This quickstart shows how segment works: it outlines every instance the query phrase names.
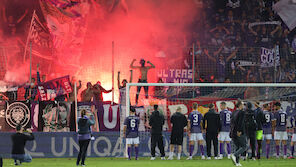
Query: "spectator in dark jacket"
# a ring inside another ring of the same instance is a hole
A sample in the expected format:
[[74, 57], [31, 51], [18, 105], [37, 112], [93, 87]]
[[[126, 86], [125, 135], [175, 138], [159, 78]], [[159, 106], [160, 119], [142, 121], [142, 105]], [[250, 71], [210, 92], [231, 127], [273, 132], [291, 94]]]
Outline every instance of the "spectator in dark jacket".
[[240, 155], [247, 149], [245, 131], [245, 114], [243, 110], [243, 102], [239, 101], [238, 101], [236, 105], [237, 110], [233, 112], [231, 120], [231, 128], [230, 137], [232, 138], [233, 142], [236, 147], [236, 151], [233, 153], [231, 157], [234, 164], [235, 165], [239, 166], [240, 165], [239, 160]]
[[211, 149], [212, 143], [213, 141], [215, 159], [218, 159], [218, 134], [220, 131], [221, 130], [220, 115], [215, 111], [214, 107], [213, 103], [209, 104], [209, 111], [204, 115], [203, 124], [203, 129], [207, 130], [206, 131], [206, 137], [207, 153], [208, 159], [211, 159]]
[[156, 145], [157, 145], [160, 151], [161, 155], [161, 159], [163, 160], [165, 159], [165, 155], [163, 141], [162, 131], [164, 123], [164, 117], [158, 110], [158, 105], [154, 105], [154, 110], [152, 113], [152, 114], [149, 119], [149, 124], [151, 127], [151, 160], [155, 160], [155, 151]]
[[256, 136], [258, 148], [257, 146], [257, 159], [260, 159], [261, 155], [260, 151], [262, 147], [263, 131], [263, 124], [265, 123], [265, 119], [262, 109], [260, 107], [260, 102], [258, 101], [254, 103], [255, 107], [256, 107], [255, 111], [257, 126]]
[[183, 141], [184, 127], [188, 126], [187, 125], [187, 119], [184, 114], [181, 113], [182, 110], [179, 106], [176, 111], [172, 116], [170, 121], [173, 126], [172, 125], [172, 129], [170, 141], [170, 154], [168, 159], [172, 160], [173, 159], [174, 151], [174, 147], [177, 146], [178, 148], [178, 155], [177, 159], [180, 160], [182, 148]]
[[21, 165], [22, 162], [31, 162], [32, 160], [32, 159], [31, 155], [25, 153], [24, 146], [25, 148], [26, 142], [27, 141], [34, 140], [34, 135], [33, 135], [31, 130], [29, 129], [26, 130], [27, 133], [24, 133], [24, 130], [21, 124], [18, 124], [16, 127], [16, 133], [11, 136], [12, 142], [12, 157], [14, 160], [15, 165]]
[[91, 126], [95, 124], [94, 117], [92, 113], [90, 116], [90, 118], [88, 118], [86, 110], [82, 110], [81, 113], [81, 118], [78, 119], [78, 134], [79, 148], [79, 152], [76, 163], [77, 167], [79, 164], [81, 159], [81, 165], [84, 166], [85, 166], [85, 159], [87, 150], [91, 137]]

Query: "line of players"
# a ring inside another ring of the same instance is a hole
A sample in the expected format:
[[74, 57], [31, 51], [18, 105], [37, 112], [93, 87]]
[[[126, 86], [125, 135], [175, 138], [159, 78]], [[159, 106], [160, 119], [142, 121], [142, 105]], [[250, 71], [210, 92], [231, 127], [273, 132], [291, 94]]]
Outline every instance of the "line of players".
[[[281, 109], [281, 105], [278, 101], [274, 105], [275, 112], [272, 112], [270, 104], [268, 103], [263, 104], [261, 108], [259, 105], [259, 102], [255, 102], [256, 110], [254, 110], [255, 116], [254, 121], [257, 121], [257, 125], [261, 124], [261, 128], [257, 128], [256, 137], [258, 145], [257, 150], [257, 158], [260, 159], [261, 144], [262, 140], [266, 140], [266, 158], [269, 159], [270, 149], [270, 145], [273, 135], [276, 145], [276, 157], [279, 158], [280, 154], [280, 145], [282, 142], [283, 148], [283, 159], [287, 158], [287, 142], [288, 138], [287, 129], [287, 113]], [[203, 135], [204, 131], [202, 123], [203, 121], [203, 115], [198, 111], [198, 107], [197, 103], [193, 103], [192, 110], [188, 117], [188, 124], [187, 129], [190, 143], [189, 144], [189, 157], [186, 159], [191, 161], [195, 142], [199, 145], [201, 155], [201, 159], [206, 159], [204, 151], [204, 139]], [[220, 145], [220, 153], [219, 158], [216, 154], [214, 159], [223, 159], [225, 145], [226, 143], [227, 153], [227, 158], [230, 159], [231, 157], [231, 150], [230, 125], [232, 116], [232, 112], [228, 110], [226, 102], [220, 102], [220, 108], [221, 110], [219, 114], [220, 116], [221, 129], [218, 138]], [[130, 112], [130, 116], [125, 119], [124, 126], [124, 135], [126, 139], [126, 143], [128, 148], [128, 158], [131, 159], [132, 145], [135, 147], [135, 151], [136, 161], [138, 158], [139, 149], [138, 146], [140, 142], [139, 137], [139, 133], [138, 129], [140, 120], [138, 116], [137, 117], [135, 113], [135, 109], [131, 107]], [[291, 157], [288, 158], [294, 158], [294, 145], [296, 142], [296, 115], [292, 115], [291, 124], [294, 125], [294, 130], [293, 135], [291, 141]], [[207, 157], [207, 159], [211, 159], [211, 157]], [[254, 159], [256, 157], [250, 157]], [[180, 156], [177, 157], [180, 159]], [[258, 115], [262, 115], [261, 117]], [[155, 159], [153, 156], [153, 160]]]

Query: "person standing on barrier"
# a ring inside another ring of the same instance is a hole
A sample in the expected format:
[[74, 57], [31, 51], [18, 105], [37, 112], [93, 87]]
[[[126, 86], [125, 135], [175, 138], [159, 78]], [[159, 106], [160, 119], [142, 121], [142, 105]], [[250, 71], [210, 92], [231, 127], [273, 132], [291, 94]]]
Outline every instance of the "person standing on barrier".
[[26, 162], [28, 163], [32, 161], [32, 159], [31, 155], [25, 153], [24, 146], [25, 148], [26, 142], [27, 141], [35, 140], [34, 139], [34, 135], [33, 135], [31, 130], [29, 129], [28, 128], [25, 132], [21, 124], [18, 124], [16, 127], [16, 133], [11, 136], [12, 144], [12, 159], [14, 159], [14, 164], [17, 165], [21, 165], [21, 163]]
[[170, 154], [168, 159], [173, 161], [174, 149], [176, 145], [178, 149], [178, 154], [177, 159], [180, 160], [182, 149], [183, 139], [184, 131], [184, 127], [188, 126], [187, 125], [187, 119], [184, 114], [181, 113], [181, 107], [178, 107], [176, 111], [172, 116], [170, 120], [171, 124], [173, 125], [172, 128], [171, 136], [170, 141]]
[[79, 153], [77, 158], [76, 165], [79, 166], [81, 159], [81, 166], [85, 166], [85, 160], [88, 146], [91, 139], [91, 126], [95, 124], [94, 118], [93, 114], [90, 115], [90, 119], [87, 115], [87, 111], [86, 110], [82, 110], [81, 112], [81, 116], [78, 120], [78, 135], [79, 149]]
[[126, 117], [124, 123], [123, 133], [126, 140], [128, 156], [128, 160], [131, 160], [132, 146], [133, 145], [134, 145], [135, 151], [135, 159], [138, 160], [138, 156], [139, 150], [138, 146], [139, 144], [139, 125], [140, 121], [139, 117], [135, 115], [136, 111], [134, 107], [130, 107], [130, 116]]
[[[250, 141], [251, 152], [252, 152], [250, 159], [256, 160], [255, 156], [256, 146], [256, 139], [257, 123], [255, 115], [255, 111], [253, 109], [252, 111], [252, 106], [253, 106], [251, 102], [247, 102], [246, 106], [245, 117], [245, 124], [247, 140], [249, 139]], [[247, 155], [247, 151], [245, 151], [242, 157], [245, 161]]]
[[164, 117], [158, 110], [158, 105], [154, 105], [154, 110], [152, 113], [152, 114], [149, 119], [149, 124], [151, 127], [151, 160], [155, 160], [155, 151], [156, 145], [157, 145], [160, 151], [161, 155], [161, 159], [164, 160], [165, 160], [165, 156], [163, 140], [162, 132], [164, 123], [165, 121]]
[[245, 132], [245, 114], [243, 110], [243, 103], [240, 101], [238, 101], [236, 105], [237, 110], [233, 112], [231, 120], [231, 126], [230, 137], [231, 137], [233, 142], [236, 147], [236, 151], [231, 155], [231, 158], [234, 164], [234, 165], [238, 166], [242, 166], [241, 165], [239, 161], [240, 155], [246, 151], [247, 149], [246, 139]]
[[215, 159], [219, 159], [218, 154], [218, 133], [220, 132], [221, 128], [220, 118], [219, 114], [215, 111], [214, 106], [214, 104], [210, 103], [209, 106], [209, 111], [204, 115], [203, 124], [203, 129], [207, 130], [206, 131], [206, 137], [207, 155], [207, 159], [211, 159], [211, 151], [212, 141], [213, 143], [214, 149], [214, 153]]
[[[140, 62], [141, 66], [134, 66], [134, 61], [135, 63], [136, 59], [133, 59], [132, 63], [130, 64], [130, 68], [135, 69], [139, 69], [140, 73], [140, 77], [138, 81], [138, 83], [147, 83], [147, 76], [149, 69], [154, 68], [156, 67], [149, 61], [147, 61], [148, 64], [150, 64], [150, 66], [145, 66], [145, 62], [146, 62], [144, 59], [141, 59]], [[137, 88], [136, 101], [136, 105], [138, 104], [138, 100], [139, 96], [142, 86], [138, 86]], [[148, 98], [148, 86], [144, 86], [145, 96], [147, 100]]]

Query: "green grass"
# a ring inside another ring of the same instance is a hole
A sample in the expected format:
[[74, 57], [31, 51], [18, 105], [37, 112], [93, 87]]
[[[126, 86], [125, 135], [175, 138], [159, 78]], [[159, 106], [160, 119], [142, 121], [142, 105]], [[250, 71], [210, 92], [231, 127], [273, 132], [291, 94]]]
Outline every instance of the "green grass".
[[[87, 158], [85, 163], [87, 167], [233, 167], [232, 161], [227, 159], [219, 160], [200, 160], [199, 158], [195, 158], [189, 161], [184, 157], [180, 160], [167, 160], [163, 161], [159, 158], [153, 162], [148, 158], [141, 158], [137, 161], [133, 160], [129, 161], [125, 159], [121, 158]], [[24, 163], [20, 166], [27, 167], [25, 166], [32, 167], [75, 167], [75, 158], [34, 158], [31, 163]], [[282, 159], [262, 159], [255, 161], [250, 160], [248, 161], [241, 161], [241, 164], [245, 167], [296, 167], [296, 159], [291, 160], [289, 159], [284, 160]], [[13, 159], [4, 159], [4, 167], [13, 166]]]

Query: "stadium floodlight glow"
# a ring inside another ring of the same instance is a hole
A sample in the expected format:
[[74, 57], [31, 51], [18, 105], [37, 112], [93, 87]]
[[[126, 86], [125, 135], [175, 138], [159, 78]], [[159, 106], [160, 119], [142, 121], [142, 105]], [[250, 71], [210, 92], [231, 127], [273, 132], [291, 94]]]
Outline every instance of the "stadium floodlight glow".
[[127, 83], [126, 88], [126, 116], [130, 115], [129, 114], [130, 102], [130, 87], [133, 86], [151, 86], [170, 87], [233, 87], [231, 88], [240, 87], [265, 87], [265, 88], [269, 87], [278, 88], [276, 87], [287, 88], [285, 87], [294, 88], [292, 89], [296, 88], [296, 83]]

